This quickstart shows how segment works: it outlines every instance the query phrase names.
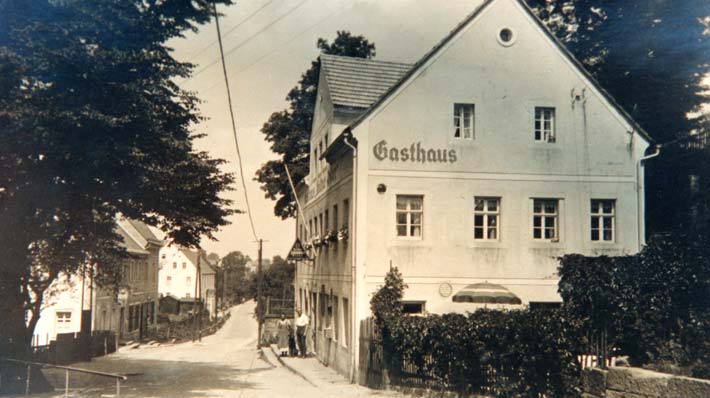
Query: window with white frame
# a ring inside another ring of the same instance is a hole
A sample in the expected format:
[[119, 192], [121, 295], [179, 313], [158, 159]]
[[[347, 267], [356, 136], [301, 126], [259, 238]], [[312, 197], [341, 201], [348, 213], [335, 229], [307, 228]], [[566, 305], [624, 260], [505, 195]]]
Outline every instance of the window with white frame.
[[606, 199], [591, 199], [591, 241], [609, 242], [613, 242], [615, 238], [615, 201]]
[[417, 238], [421, 238], [422, 234], [423, 216], [423, 195], [397, 195], [396, 200], [396, 228], [398, 237]]
[[474, 124], [475, 110], [474, 104], [454, 103], [454, 110], [453, 120], [454, 124], [454, 132], [453, 137], [456, 139], [466, 139], [471, 140], [475, 138]]
[[535, 114], [534, 135], [535, 141], [551, 143], [556, 142], [555, 121], [555, 108], [549, 107], [535, 107]]
[[559, 240], [559, 200], [555, 199], [533, 199], [533, 238], [537, 240], [542, 240], [555, 241]]
[[71, 317], [72, 313], [69, 311], [57, 311], [56, 314], [56, 321], [57, 329], [60, 330], [65, 330], [70, 328], [71, 322]]
[[500, 198], [488, 197], [476, 197], [474, 200], [474, 239], [479, 240], [498, 240], [499, 236], [500, 212]]
[[172, 278], [171, 276], [167, 276], [166, 279], [166, 285], [169, 287], [171, 284]]

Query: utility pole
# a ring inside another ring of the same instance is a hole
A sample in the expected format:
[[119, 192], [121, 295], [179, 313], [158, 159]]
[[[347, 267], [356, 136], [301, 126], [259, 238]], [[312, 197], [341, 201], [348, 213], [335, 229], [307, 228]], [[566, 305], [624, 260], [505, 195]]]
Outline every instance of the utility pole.
[[198, 247], [196, 266], [195, 285], [194, 291], [193, 312], [193, 320], [193, 331], [192, 335], [193, 335], [192, 341], [194, 342], [196, 340], [198, 324], [197, 326], [197, 319], [201, 313], [200, 309], [198, 309], [199, 286], [200, 264], [200, 252]]
[[263, 328], [263, 320], [264, 316], [263, 311], [262, 285], [263, 281], [262, 262], [262, 252], [263, 240], [259, 239], [258, 259], [257, 272], [257, 310], [258, 328], [258, 333], [257, 348], [261, 347], [260, 346]]
[[223, 315], [226, 310], [227, 306], [227, 297], [228, 275], [228, 269], [227, 269], [222, 260], [223, 280], [222, 292], [223, 294], [222, 301], [222, 305]]

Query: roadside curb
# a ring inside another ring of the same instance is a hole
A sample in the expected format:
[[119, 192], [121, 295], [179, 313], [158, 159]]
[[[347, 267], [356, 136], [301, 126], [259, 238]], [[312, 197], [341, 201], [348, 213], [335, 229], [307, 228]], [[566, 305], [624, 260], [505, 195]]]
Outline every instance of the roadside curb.
[[260, 347], [262, 348], [259, 348], [261, 359], [262, 359], [266, 362], [273, 368], [277, 368], [282, 367], [282, 363], [278, 359], [270, 348], [264, 347]]
[[261, 350], [264, 352], [268, 351], [268, 354], [265, 354], [266, 357], [269, 358], [269, 362], [274, 359], [268, 357], [273, 357], [279, 363], [279, 367], [283, 367], [287, 369], [304, 380], [312, 386], [317, 388], [319, 386], [311, 380], [302, 373], [287, 363], [278, 355], [276, 345], [272, 345], [267, 349]]

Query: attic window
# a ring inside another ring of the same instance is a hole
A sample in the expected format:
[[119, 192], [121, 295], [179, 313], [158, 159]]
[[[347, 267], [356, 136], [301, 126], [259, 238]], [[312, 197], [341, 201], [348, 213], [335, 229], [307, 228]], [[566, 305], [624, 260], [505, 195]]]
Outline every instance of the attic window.
[[506, 47], [511, 45], [514, 44], [516, 36], [512, 29], [508, 28], [504, 28], [499, 31], [498, 38], [498, 40], [501, 45], [506, 46]]

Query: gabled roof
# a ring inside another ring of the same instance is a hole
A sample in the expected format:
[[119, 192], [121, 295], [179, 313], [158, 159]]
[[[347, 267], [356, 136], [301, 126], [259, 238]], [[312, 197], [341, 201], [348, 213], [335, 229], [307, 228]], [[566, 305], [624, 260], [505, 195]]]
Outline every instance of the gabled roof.
[[320, 57], [321, 61], [321, 70], [324, 75], [328, 85], [332, 103], [336, 106], [367, 109], [396, 83], [411, 69], [412, 65], [403, 63], [377, 61], [369, 59], [322, 54]]
[[[485, 0], [479, 7], [470, 14], [436, 45], [418, 61], [380, 96], [372, 105], [355, 120], [351, 124], [346, 130], [352, 130], [360, 124], [403, 85], [408, 79], [414, 75], [433, 57], [482, 13], [486, 8], [497, 0]], [[551, 33], [534, 14], [524, 0], [515, 0], [536, 23], [539, 28], [556, 46], [561, 52], [584, 76], [613, 108], [645, 139], [650, 143], [655, 142], [650, 136], [616, 101], [597, 81], [560, 41]], [[331, 151], [327, 151], [322, 155], [327, 157]]]
[[150, 230], [149, 226], [142, 222], [137, 220], [129, 219], [127, 220], [143, 238], [150, 244], [162, 246], [162, 241], [156, 237], [154, 233]]
[[193, 266], [197, 266], [198, 261], [198, 257], [199, 257], [201, 273], [203, 274], [216, 273], [216, 269], [214, 267], [207, 259], [199, 250], [191, 250], [186, 248], [180, 247], [179, 250], [189, 260]]
[[149, 246], [162, 246], [162, 242], [157, 238], [146, 224], [140, 221], [126, 218], [122, 216], [119, 216], [116, 221], [117, 227], [117, 231], [123, 238], [124, 245], [129, 252], [140, 254], [148, 254]]

